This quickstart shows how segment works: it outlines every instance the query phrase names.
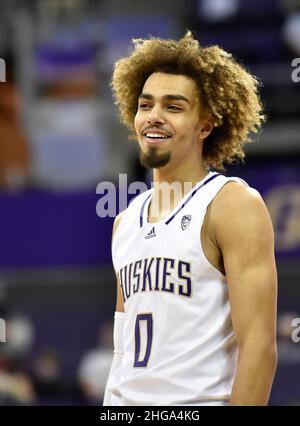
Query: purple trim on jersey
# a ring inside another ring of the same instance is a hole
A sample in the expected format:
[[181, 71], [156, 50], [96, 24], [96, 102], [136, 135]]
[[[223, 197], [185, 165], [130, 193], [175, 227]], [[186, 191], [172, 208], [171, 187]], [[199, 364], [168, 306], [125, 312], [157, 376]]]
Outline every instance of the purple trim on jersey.
[[[185, 206], [196, 193], [205, 185], [218, 176], [220, 176], [221, 175], [217, 173], [209, 178], [204, 182], [193, 190], [193, 191], [187, 199], [180, 207], [165, 223], [167, 226], [175, 217]], [[151, 192], [148, 197], [144, 200], [141, 210], [140, 215], [140, 229], [143, 225], [143, 221], [144, 211], [145, 205], [147, 201], [152, 194]]]
[[143, 217], [145, 205], [147, 201], [151, 195], [153, 193], [150, 193], [146, 199], [145, 199], [141, 209], [140, 216], [140, 227], [144, 226], [143, 225]]
[[175, 217], [186, 205], [191, 199], [201, 188], [214, 179], [218, 176], [220, 176], [220, 174], [215, 174], [209, 178], [199, 186], [193, 190], [193, 191], [187, 199], [179, 208], [165, 223], [167, 226]]

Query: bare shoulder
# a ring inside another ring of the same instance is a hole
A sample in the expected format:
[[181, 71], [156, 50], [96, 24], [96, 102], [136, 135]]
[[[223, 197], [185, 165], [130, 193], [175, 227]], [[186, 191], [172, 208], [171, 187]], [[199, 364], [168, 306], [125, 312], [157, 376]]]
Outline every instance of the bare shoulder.
[[266, 236], [270, 237], [273, 232], [272, 224], [269, 213], [263, 199], [257, 190], [246, 186], [239, 182], [231, 181], [225, 184], [216, 196], [212, 203], [211, 215], [215, 231], [219, 238], [228, 238], [233, 239], [235, 236], [239, 239], [250, 231], [261, 237]]
[[250, 208], [255, 210], [266, 206], [259, 192], [253, 188], [247, 186], [240, 182], [230, 181], [226, 184], [225, 184], [216, 196], [214, 200], [214, 204], [219, 208], [226, 208], [226, 210], [236, 210], [237, 206]]

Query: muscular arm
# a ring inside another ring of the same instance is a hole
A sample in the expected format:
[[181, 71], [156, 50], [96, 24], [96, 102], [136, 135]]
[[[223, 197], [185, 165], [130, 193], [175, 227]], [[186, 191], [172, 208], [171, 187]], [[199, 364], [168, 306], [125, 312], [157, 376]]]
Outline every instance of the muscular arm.
[[214, 201], [214, 207], [212, 211], [215, 233], [215, 239], [223, 255], [224, 266], [228, 284], [231, 309], [232, 321], [238, 345], [238, 366], [233, 386], [230, 405], [267, 405], [276, 367], [277, 360], [276, 341], [277, 276], [274, 255], [274, 238], [272, 224], [266, 207], [258, 192], [234, 181], [224, 186]]

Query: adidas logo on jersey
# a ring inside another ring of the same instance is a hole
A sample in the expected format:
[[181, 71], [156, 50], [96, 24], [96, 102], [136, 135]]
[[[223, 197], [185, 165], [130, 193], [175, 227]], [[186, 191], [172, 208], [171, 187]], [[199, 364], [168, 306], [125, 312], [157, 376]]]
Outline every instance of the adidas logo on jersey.
[[149, 239], [155, 237], [156, 237], [155, 228], [154, 226], [149, 233], [145, 236], [145, 239]]

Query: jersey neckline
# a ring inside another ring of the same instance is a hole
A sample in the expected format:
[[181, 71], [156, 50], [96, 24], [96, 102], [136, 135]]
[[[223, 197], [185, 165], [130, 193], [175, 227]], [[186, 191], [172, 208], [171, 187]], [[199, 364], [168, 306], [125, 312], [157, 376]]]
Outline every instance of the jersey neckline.
[[148, 212], [150, 203], [152, 199], [154, 188], [152, 188], [150, 194], [146, 198], [143, 203], [140, 212], [140, 229], [145, 225], [149, 225], [156, 226], [162, 224], [168, 225], [183, 208], [200, 189], [208, 183], [215, 178], [220, 175], [219, 173], [210, 171], [206, 176], [194, 185], [194, 186], [170, 212], [162, 219], [158, 221], [154, 222], [148, 222]]

